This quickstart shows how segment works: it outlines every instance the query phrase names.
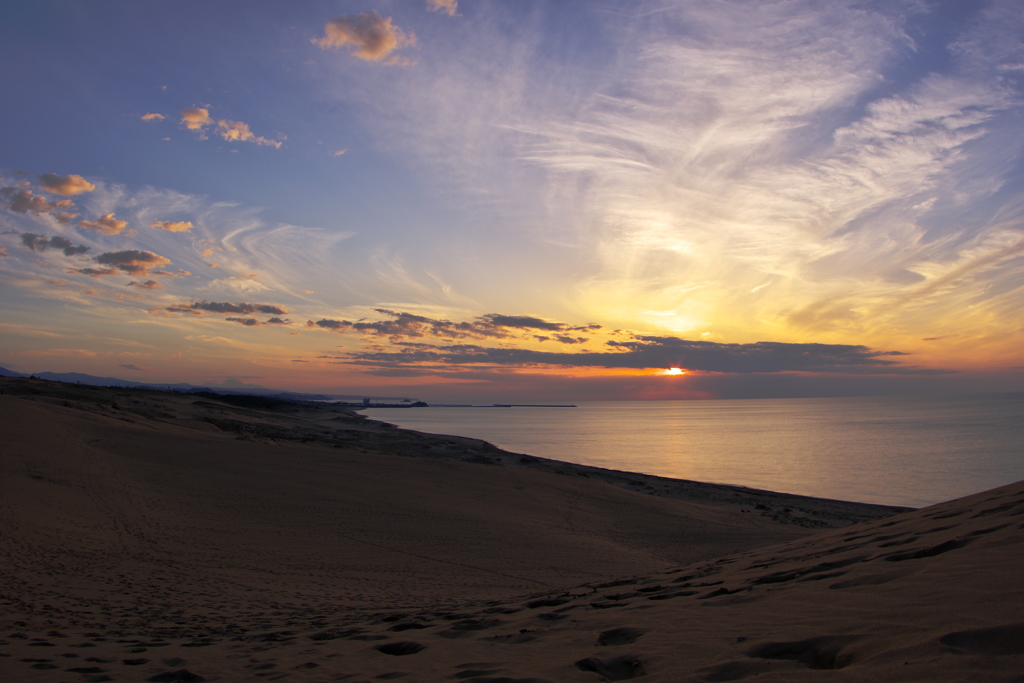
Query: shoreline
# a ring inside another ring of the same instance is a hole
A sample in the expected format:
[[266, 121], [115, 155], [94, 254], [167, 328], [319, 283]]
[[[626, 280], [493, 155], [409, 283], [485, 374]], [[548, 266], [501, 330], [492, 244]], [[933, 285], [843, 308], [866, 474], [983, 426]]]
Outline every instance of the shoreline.
[[[425, 432], [403, 427], [387, 421], [363, 415], [365, 419], [387, 425], [392, 428], [430, 438], [449, 439], [460, 439], [478, 442], [487, 448], [509, 455], [517, 456], [519, 460], [502, 458], [501, 464], [507, 466], [526, 466], [543, 464], [548, 469], [592, 477], [598, 480], [642, 493], [682, 500], [701, 501], [713, 504], [731, 502], [755, 505], [763, 504], [762, 498], [773, 498], [788, 501], [797, 509], [810, 508], [819, 509], [822, 504], [837, 511], [847, 508], [877, 508], [885, 514], [892, 514], [918, 509], [907, 506], [879, 504], [799, 494], [734, 484], [674, 478], [626, 470], [619, 470], [503, 450], [483, 439], [445, 434], [440, 432]], [[793, 517], [791, 523], [801, 524], [798, 515]]]
[[485, 414], [471, 411], [420, 410], [398, 414], [368, 409], [365, 414], [406, 428], [438, 433], [452, 433], [484, 439], [512, 451], [599, 467], [816, 497], [912, 508], [919, 508], [1024, 478], [1024, 466], [1018, 457], [1022, 444], [1017, 424], [1022, 405], [1016, 393], [986, 396], [928, 397], [897, 403], [886, 398], [810, 400], [757, 399], [744, 406], [742, 400], [585, 402], [571, 415], [523, 410]]

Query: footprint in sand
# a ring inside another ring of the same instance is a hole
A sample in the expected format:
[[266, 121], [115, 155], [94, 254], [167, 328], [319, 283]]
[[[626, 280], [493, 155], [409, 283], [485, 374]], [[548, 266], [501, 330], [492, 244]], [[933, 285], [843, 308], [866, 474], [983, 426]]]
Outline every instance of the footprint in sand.
[[760, 645], [747, 652], [748, 656], [753, 658], [796, 661], [811, 669], [835, 670], [844, 668], [855, 661], [855, 656], [846, 650], [847, 646], [862, 639], [862, 636], [846, 635], [822, 636], [799, 641], [783, 642], [771, 642]]
[[596, 673], [610, 681], [626, 680], [646, 675], [645, 668], [642, 661], [632, 656], [625, 656], [606, 660], [594, 658], [588, 658], [575, 662], [575, 666], [582, 671]]
[[640, 629], [625, 627], [621, 627], [604, 631], [599, 634], [597, 644], [601, 646], [615, 646], [633, 643], [646, 632]]
[[954, 653], [985, 656], [1003, 656], [1024, 654], [1024, 622], [987, 628], [968, 630], [950, 633], [940, 638], [940, 643], [952, 649]]
[[395, 656], [405, 656], [418, 653], [426, 649], [426, 646], [412, 641], [400, 641], [378, 645], [374, 649], [384, 654]]
[[150, 683], [203, 683], [207, 679], [186, 669], [181, 669], [176, 671], [171, 671], [158, 674], [146, 679]]

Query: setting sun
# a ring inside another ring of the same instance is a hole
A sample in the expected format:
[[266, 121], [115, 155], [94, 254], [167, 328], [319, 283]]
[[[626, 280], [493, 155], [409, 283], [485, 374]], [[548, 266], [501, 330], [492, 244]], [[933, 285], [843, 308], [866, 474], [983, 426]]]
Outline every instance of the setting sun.
[[672, 376], [688, 374], [687, 371], [677, 367], [673, 367], [666, 370], [664, 370], [662, 374]]

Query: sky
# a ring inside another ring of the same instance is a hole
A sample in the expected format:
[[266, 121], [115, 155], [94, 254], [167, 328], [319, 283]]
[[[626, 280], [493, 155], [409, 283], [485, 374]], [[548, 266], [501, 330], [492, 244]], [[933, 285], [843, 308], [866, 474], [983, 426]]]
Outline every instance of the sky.
[[1018, 0], [660, 0], [361, 0], [357, 2], [14, 0], [0, 25], [0, 127], [0, 365], [19, 372], [72, 371], [139, 381], [215, 384], [229, 379], [295, 391], [481, 401], [782, 397], [1024, 390], [1024, 16]]

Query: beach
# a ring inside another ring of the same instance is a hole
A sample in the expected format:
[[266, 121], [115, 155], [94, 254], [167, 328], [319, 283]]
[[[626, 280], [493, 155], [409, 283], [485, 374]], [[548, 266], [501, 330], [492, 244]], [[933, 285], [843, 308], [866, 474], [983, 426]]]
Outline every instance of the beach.
[[16, 681], [460, 681], [520, 683], [616, 680], [693, 681], [887, 680], [1018, 681], [1024, 668], [1024, 552], [1024, 484], [1018, 483], [918, 510], [862, 504], [608, 470], [503, 451], [478, 439], [407, 432], [338, 408], [1, 378], [0, 487], [0, 679]]

